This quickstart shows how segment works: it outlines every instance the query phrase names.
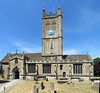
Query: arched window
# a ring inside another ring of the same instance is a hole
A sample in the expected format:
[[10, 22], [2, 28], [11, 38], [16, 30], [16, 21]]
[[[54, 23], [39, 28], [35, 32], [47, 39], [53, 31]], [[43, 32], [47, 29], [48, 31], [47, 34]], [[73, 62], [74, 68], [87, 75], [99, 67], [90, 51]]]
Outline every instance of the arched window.
[[53, 20], [52, 25], [56, 24], [55, 20]]
[[15, 64], [18, 64], [18, 59], [16, 57], [15, 62]]
[[63, 72], [63, 77], [66, 77], [66, 72]]
[[47, 20], [46, 25], [50, 25], [49, 20], [48, 22]]

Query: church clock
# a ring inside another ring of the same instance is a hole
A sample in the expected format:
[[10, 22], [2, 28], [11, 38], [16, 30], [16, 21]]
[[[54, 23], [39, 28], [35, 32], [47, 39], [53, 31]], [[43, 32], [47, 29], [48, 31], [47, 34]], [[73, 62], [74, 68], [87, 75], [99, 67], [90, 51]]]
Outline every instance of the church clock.
[[51, 37], [54, 33], [54, 31], [53, 30], [49, 30], [48, 33]]

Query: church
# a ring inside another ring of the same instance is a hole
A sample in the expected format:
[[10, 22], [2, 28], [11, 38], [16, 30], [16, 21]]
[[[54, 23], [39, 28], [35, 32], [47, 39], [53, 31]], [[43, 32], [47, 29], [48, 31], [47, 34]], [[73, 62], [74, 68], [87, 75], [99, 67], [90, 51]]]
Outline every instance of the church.
[[79, 80], [77, 79], [81, 78], [85, 81], [89, 81], [90, 78], [93, 77], [94, 74], [93, 69], [93, 61], [89, 54], [77, 55], [63, 55], [63, 40], [62, 21], [63, 17], [62, 12], [60, 5], [59, 4], [58, 11], [55, 13], [50, 12], [49, 14], [46, 13], [45, 8], [43, 8], [42, 25], [42, 53], [17, 53], [17, 50], [15, 54], [7, 53], [7, 54], [1, 61], [3, 73], [3, 77], [9, 79], [15, 79], [32, 80], [36, 80], [37, 77], [38, 79], [39, 80], [43, 79], [54, 80], [59, 80], [59, 78], [69, 78]]

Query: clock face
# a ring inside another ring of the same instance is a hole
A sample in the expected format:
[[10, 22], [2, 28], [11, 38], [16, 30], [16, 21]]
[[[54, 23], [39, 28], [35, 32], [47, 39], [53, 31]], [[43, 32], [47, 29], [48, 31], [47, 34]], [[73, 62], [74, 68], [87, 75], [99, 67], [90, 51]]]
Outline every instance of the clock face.
[[53, 30], [49, 30], [48, 33], [50, 36], [54, 34], [54, 31]]

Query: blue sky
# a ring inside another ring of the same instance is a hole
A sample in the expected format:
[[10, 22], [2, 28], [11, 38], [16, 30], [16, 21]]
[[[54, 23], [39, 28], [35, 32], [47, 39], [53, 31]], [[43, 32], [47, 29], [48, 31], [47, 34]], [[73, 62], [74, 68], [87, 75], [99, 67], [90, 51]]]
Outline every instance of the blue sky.
[[[55, 13], [58, 9], [59, 4], [59, 0], [0, 0], [0, 61], [7, 53], [8, 52], [15, 53], [16, 49], [17, 49], [19, 53], [23, 53], [21, 52], [25, 51], [25, 53], [37, 53], [42, 52], [42, 27], [42, 16], [43, 2], [45, 2], [45, 5], [46, 13], [53, 12], [53, 4]], [[100, 0], [61, 0], [60, 4], [63, 12], [63, 53], [66, 54], [87, 54], [88, 51], [89, 53], [92, 58], [99, 57], [100, 57]]]

